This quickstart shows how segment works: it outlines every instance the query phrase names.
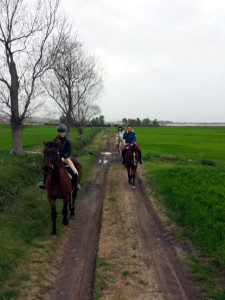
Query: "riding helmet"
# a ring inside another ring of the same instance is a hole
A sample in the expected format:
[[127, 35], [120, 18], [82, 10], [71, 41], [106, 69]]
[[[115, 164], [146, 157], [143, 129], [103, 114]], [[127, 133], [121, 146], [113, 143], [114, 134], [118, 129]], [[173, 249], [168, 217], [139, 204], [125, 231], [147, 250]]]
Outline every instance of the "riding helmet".
[[62, 124], [59, 124], [57, 128], [57, 131], [60, 132], [66, 132], [67, 130], [67, 129], [66, 125]]

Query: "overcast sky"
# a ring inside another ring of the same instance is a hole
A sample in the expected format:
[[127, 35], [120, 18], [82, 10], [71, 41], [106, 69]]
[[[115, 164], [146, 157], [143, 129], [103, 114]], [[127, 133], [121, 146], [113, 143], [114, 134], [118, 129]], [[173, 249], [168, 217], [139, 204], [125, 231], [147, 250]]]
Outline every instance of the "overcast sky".
[[98, 56], [106, 71], [106, 77], [102, 96], [98, 101], [106, 121], [117, 120], [124, 118], [145, 118], [178, 121], [225, 122], [225, 0], [219, 0], [100, 0], [63, 0], [62, 5], [65, 12], [78, 30], [80, 40], [84, 42], [86, 47]]

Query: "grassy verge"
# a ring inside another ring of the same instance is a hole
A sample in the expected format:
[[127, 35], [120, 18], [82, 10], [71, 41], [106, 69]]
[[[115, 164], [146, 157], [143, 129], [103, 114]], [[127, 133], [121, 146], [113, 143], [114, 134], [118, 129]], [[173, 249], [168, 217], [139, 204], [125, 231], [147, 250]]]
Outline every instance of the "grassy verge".
[[202, 293], [204, 299], [208, 298], [213, 299], [224, 299], [225, 291], [224, 273], [225, 257], [225, 203], [224, 205], [225, 191], [224, 183], [225, 177], [225, 170], [221, 166], [217, 167], [202, 165], [200, 161], [191, 162], [168, 158], [157, 156], [145, 157], [144, 164], [149, 185], [152, 189], [153, 193], [160, 199], [167, 209], [168, 216], [176, 223], [183, 226], [182, 233], [173, 230], [175, 236], [180, 242], [184, 243], [186, 238], [190, 238], [194, 241], [196, 248], [196, 252], [188, 258], [190, 269], [194, 278], [198, 284]]
[[[38, 190], [37, 183], [42, 177], [41, 165], [42, 163], [42, 156], [30, 155], [20, 158], [5, 154], [4, 149], [0, 154], [0, 180], [1, 184], [0, 203], [0, 234], [1, 238], [0, 249], [0, 299], [14, 299], [19, 298], [22, 294], [25, 300], [27, 294], [31, 289], [39, 292], [49, 288], [49, 285], [44, 285], [42, 280], [47, 262], [51, 261], [60, 239], [52, 240], [49, 235], [51, 227], [50, 209], [45, 192]], [[87, 178], [88, 174], [91, 169], [100, 145], [103, 133], [100, 129], [92, 131], [88, 129], [84, 138], [84, 142], [80, 145], [79, 151], [80, 155], [77, 159], [82, 163], [84, 171], [82, 182]], [[61, 213], [62, 201], [58, 200], [57, 205], [58, 215], [57, 224], [59, 238], [65, 230], [61, 224]], [[72, 141], [76, 154], [78, 151], [78, 141], [75, 137]]]
[[189, 266], [194, 278], [198, 284], [202, 293], [203, 299], [214, 299], [216, 300], [225, 299], [225, 283], [224, 276], [225, 254], [225, 207], [224, 205], [225, 193], [224, 183], [225, 179], [225, 127], [161, 127], [157, 128], [134, 128], [137, 135], [137, 141], [142, 150], [145, 170], [149, 185], [152, 191], [157, 197], [159, 204], [166, 208], [168, 217], [173, 221], [168, 221], [166, 225], [171, 226], [171, 230], [178, 241], [185, 243], [187, 238], [191, 238], [196, 247], [196, 251], [188, 259]]

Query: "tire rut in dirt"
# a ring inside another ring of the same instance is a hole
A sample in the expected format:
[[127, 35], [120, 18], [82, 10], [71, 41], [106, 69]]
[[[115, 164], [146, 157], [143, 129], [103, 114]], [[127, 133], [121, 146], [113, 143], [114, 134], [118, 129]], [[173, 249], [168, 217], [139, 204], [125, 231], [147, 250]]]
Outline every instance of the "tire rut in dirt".
[[157, 276], [158, 286], [159, 286], [164, 299], [173, 300], [179, 300], [190, 299], [192, 300], [201, 299], [189, 272], [184, 262], [180, 257], [177, 252], [174, 245], [176, 244], [173, 237], [171, 235], [165, 228], [154, 209], [143, 185], [143, 181], [137, 175], [136, 190], [131, 190], [127, 184], [125, 188], [127, 193], [129, 193], [133, 209], [137, 217], [135, 227], [139, 237], [143, 255], [142, 260], [144, 261], [148, 268], [155, 268]]

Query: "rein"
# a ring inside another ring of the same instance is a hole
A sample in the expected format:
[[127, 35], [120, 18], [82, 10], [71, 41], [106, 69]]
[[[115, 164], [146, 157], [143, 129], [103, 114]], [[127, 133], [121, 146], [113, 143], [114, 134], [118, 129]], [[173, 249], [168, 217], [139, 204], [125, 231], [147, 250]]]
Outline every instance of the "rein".
[[57, 157], [55, 161], [53, 161], [48, 158], [44, 158], [45, 163], [46, 162], [50, 162], [51, 164], [51, 171], [56, 170], [60, 168], [60, 159], [59, 152], [57, 152]]

